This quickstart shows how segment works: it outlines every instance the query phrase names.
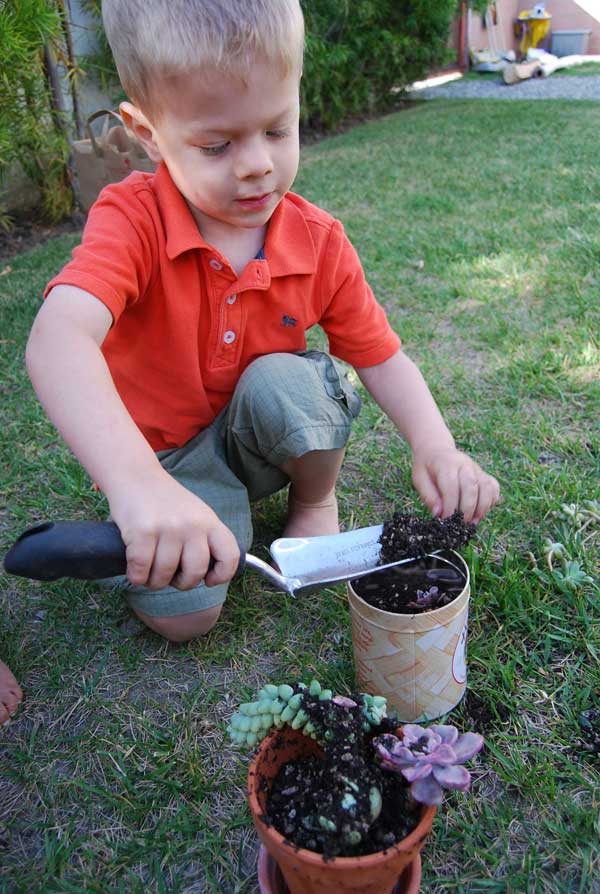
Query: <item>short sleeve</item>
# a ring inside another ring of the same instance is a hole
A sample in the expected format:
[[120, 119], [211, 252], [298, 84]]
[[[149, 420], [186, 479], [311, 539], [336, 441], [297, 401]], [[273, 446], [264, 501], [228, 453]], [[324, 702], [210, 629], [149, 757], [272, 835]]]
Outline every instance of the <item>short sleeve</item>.
[[116, 322], [127, 305], [135, 303], [146, 290], [153, 277], [158, 254], [156, 228], [152, 213], [151, 190], [134, 175], [124, 181], [105, 187], [90, 211], [84, 230], [81, 244], [73, 250], [72, 259], [46, 286], [44, 298], [55, 285], [64, 284], [76, 286], [89, 292], [106, 305]]
[[366, 367], [376, 365], [390, 358], [400, 347], [401, 341], [390, 325], [384, 310], [376, 300], [365, 278], [364, 272], [356, 251], [346, 236], [342, 224], [336, 220], [332, 227], [325, 253], [322, 277], [322, 316], [320, 322], [328, 337], [331, 354], [356, 367]]

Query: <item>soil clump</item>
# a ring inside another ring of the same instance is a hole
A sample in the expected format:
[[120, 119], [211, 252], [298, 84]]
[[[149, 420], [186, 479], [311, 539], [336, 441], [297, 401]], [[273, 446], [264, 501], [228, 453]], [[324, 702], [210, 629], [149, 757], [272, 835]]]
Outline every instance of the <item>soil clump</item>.
[[381, 546], [380, 564], [384, 565], [408, 557], [422, 557], [435, 550], [456, 550], [467, 544], [476, 532], [476, 524], [465, 522], [462, 512], [456, 511], [453, 515], [445, 519], [433, 518], [423, 518], [397, 512], [389, 519], [385, 521], [380, 539]]

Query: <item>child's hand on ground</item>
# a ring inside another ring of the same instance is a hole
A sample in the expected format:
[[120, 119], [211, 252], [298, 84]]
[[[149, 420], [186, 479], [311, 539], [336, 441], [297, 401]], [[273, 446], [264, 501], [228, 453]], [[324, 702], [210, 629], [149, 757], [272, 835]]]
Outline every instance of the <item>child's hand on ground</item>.
[[413, 483], [419, 494], [434, 516], [445, 518], [451, 515], [457, 509], [463, 513], [466, 522], [479, 522], [498, 501], [500, 492], [498, 481], [483, 471], [479, 465], [467, 455], [454, 448], [428, 449], [415, 451], [413, 459]]
[[[220, 520], [209, 506], [177, 482], [161, 468], [149, 481], [145, 479], [128, 482], [127, 487], [108, 495], [112, 518], [119, 528], [127, 549], [127, 576], [131, 583], [157, 590], [170, 585], [182, 590], [191, 589], [204, 580], [208, 586], [225, 583], [233, 577], [239, 562], [239, 548], [233, 534]], [[206, 573], [211, 556], [215, 561], [214, 569]]]

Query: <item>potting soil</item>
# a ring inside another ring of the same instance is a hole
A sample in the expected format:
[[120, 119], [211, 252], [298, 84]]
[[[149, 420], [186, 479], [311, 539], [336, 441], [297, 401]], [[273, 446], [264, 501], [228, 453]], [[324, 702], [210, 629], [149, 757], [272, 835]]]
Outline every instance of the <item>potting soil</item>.
[[410, 564], [379, 572], [352, 581], [353, 590], [368, 604], [387, 612], [403, 614], [418, 614], [438, 608], [450, 603], [461, 593], [465, 585], [465, 580], [460, 571], [433, 558], [426, 558]]
[[[362, 728], [363, 718], [358, 703], [352, 709], [314, 699], [303, 702], [303, 707], [319, 731], [319, 741], [323, 744], [324, 756], [305, 758], [285, 764], [275, 778], [267, 799], [265, 821], [283, 835], [291, 844], [323, 854], [327, 858], [365, 855], [383, 850], [406, 837], [418, 824], [421, 808], [408, 796], [408, 787], [402, 776], [381, 768], [371, 741], [374, 736], [395, 731], [397, 724], [388, 719], [366, 733]], [[380, 815], [372, 821], [370, 791], [375, 786], [383, 797]], [[349, 832], [361, 840], [356, 844], [348, 844]], [[347, 795], [352, 795], [356, 803], [349, 809]], [[327, 736], [323, 739], [322, 732], [326, 728]]]

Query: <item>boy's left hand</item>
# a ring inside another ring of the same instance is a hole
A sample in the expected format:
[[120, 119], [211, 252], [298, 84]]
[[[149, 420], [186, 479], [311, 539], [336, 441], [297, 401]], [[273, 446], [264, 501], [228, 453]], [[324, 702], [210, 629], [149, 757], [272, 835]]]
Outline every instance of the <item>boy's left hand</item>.
[[442, 449], [432, 449], [420, 450], [414, 454], [412, 476], [413, 483], [419, 494], [434, 516], [445, 518], [451, 515], [457, 509], [463, 513], [466, 522], [479, 522], [498, 501], [500, 492], [499, 484], [495, 478], [483, 471], [479, 465], [467, 455], [456, 449], [447, 447]]

